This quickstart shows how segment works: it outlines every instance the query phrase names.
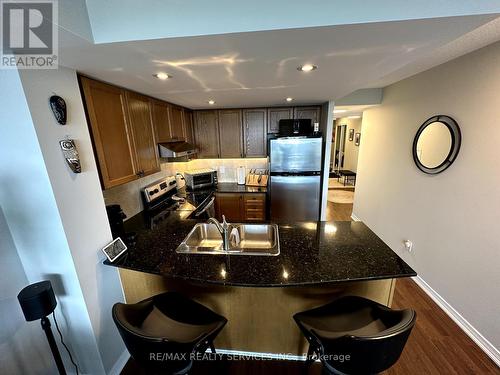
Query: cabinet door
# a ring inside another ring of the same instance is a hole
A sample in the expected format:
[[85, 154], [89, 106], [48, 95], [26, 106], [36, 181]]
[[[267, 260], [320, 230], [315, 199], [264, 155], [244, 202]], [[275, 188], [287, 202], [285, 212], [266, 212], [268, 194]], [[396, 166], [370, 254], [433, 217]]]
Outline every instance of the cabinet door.
[[193, 125], [193, 115], [192, 111], [189, 111], [184, 109], [183, 112], [183, 119], [185, 139], [188, 143], [194, 144]]
[[279, 120], [284, 119], [293, 119], [293, 108], [289, 107], [290, 108], [268, 108], [268, 118], [267, 133], [279, 133]]
[[243, 221], [264, 221], [266, 218], [266, 195], [261, 193], [262, 194], [243, 194]]
[[171, 131], [171, 135], [172, 139], [184, 140], [185, 138], [183, 120], [183, 111], [181, 107], [174, 106], [170, 106], [170, 117]]
[[136, 154], [137, 165], [141, 177], [147, 175], [160, 171], [159, 160], [157, 154], [157, 150], [152, 121], [151, 107], [149, 98], [142, 95], [131, 92], [127, 92], [127, 101], [130, 120]]
[[242, 140], [242, 114], [241, 110], [218, 110], [219, 129], [220, 149], [220, 158], [239, 158], [243, 157]]
[[87, 112], [103, 185], [104, 189], [110, 188], [133, 180], [137, 178], [137, 172], [132, 141], [126, 108], [125, 90], [83, 77], [80, 77], [84, 95], [84, 100]]
[[195, 124], [194, 128], [195, 138], [195, 143], [198, 149], [198, 158], [219, 158], [219, 141], [218, 124], [217, 111], [197, 111], [195, 114]]
[[313, 106], [309, 107], [295, 107], [294, 110], [294, 118], [297, 119], [311, 119], [313, 124], [316, 122], [320, 122], [320, 119], [321, 107], [317, 106]]
[[216, 211], [218, 220], [222, 220], [222, 215], [224, 215], [227, 221], [232, 222], [238, 222], [242, 221], [243, 217], [242, 212], [242, 195], [237, 193], [217, 193], [216, 196]]
[[151, 100], [152, 113], [153, 117], [153, 124], [156, 132], [157, 142], [168, 142], [171, 138], [170, 124], [169, 115], [169, 106], [167, 103], [156, 100]]
[[243, 143], [244, 149], [244, 157], [266, 157], [266, 144], [267, 140], [266, 125], [266, 121], [267, 113], [266, 109], [252, 109], [243, 111], [244, 135]]

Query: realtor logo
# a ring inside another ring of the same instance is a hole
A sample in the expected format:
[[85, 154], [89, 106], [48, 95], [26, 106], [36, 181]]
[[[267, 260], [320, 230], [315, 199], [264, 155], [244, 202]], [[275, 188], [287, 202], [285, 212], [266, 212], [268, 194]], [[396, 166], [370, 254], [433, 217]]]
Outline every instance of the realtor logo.
[[53, 0], [37, 1], [27, 1], [1, 0], [1, 17], [2, 23], [1, 50], [2, 54], [0, 68], [7, 69], [52, 69], [57, 68], [57, 2]]

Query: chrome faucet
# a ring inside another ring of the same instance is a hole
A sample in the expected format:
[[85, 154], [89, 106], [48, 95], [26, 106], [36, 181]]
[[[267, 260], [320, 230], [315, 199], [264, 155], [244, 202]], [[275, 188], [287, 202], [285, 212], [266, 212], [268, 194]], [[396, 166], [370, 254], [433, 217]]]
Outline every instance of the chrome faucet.
[[223, 220], [222, 224], [216, 219], [212, 217], [210, 217], [207, 221], [207, 223], [211, 223], [215, 224], [217, 228], [221, 235], [223, 242], [223, 250], [227, 252], [228, 250], [229, 252], [229, 242], [230, 230], [229, 232], [230, 225], [226, 220], [224, 215], [222, 215]]

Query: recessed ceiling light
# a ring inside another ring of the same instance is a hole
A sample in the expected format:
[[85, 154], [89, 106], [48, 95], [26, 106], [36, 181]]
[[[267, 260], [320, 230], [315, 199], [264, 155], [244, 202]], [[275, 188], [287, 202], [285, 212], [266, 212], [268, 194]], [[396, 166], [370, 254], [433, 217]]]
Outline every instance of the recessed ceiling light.
[[286, 101], [289, 102], [293, 101], [293, 98], [289, 97], [288, 98], [287, 96]]
[[332, 112], [336, 114], [339, 113], [344, 113], [348, 111], [345, 109], [336, 109]]
[[306, 64], [301, 66], [300, 66], [296, 69], [300, 70], [298, 71], [309, 72], [317, 69], [317, 66], [310, 64]]
[[172, 77], [168, 74], [163, 72], [159, 72], [161, 73], [153, 74], [153, 76], [161, 80], [166, 80]]
[[362, 117], [359, 115], [352, 115], [354, 116], [349, 116], [346, 118], [353, 119], [357, 119]]
[[208, 104], [210, 105], [214, 105], [216, 102], [213, 100], [208, 100]]

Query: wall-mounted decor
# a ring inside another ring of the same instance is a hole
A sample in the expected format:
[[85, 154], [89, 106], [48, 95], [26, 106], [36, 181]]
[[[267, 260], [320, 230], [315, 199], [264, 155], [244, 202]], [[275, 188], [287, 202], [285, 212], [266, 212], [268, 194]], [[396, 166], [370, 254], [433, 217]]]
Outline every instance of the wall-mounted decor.
[[59, 96], [55, 95], [52, 95], [49, 99], [49, 104], [55, 118], [57, 122], [61, 125], [65, 125], [66, 123], [67, 117], [67, 113], [66, 104], [64, 100], [64, 99]]
[[350, 129], [349, 132], [349, 141], [353, 141], [354, 137], [354, 131], [355, 133], [354, 129]]
[[452, 164], [458, 155], [461, 144], [461, 134], [460, 129], [457, 123], [453, 118], [443, 115], [437, 115], [428, 119], [421, 125], [416, 134], [414, 139], [412, 152], [414, 161], [418, 168], [422, 171], [429, 174], [436, 174], [444, 171]]
[[81, 166], [78, 152], [75, 145], [74, 140], [70, 139], [66, 139], [59, 142], [65, 158], [69, 166], [74, 173], [81, 173]]
[[358, 146], [360, 145], [360, 141], [361, 133], [356, 133], [355, 136], [355, 145]]

